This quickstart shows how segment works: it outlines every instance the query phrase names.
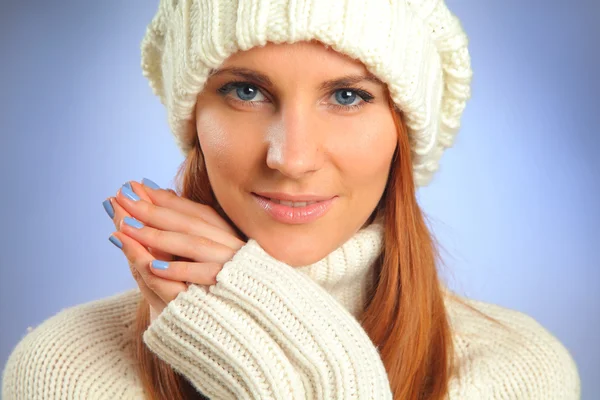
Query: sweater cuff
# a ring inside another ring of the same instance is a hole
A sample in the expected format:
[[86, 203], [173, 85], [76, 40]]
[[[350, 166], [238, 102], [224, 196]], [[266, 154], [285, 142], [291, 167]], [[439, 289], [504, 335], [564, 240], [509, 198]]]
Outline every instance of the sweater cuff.
[[195, 388], [213, 400], [257, 399], [306, 399], [302, 381], [282, 350], [264, 330], [248, 315], [235, 305], [206, 291], [205, 287], [190, 284], [188, 289], [177, 296], [150, 325], [143, 335], [144, 342], [152, 352], [189, 380]]
[[308, 398], [321, 399], [393, 399], [387, 374], [379, 353], [369, 337], [354, 317], [326, 291], [309, 277], [296, 269], [271, 257], [252, 239], [239, 250], [217, 275], [217, 283], [208, 289], [211, 293], [238, 305], [254, 318], [285, 352], [297, 371], [302, 371], [311, 385], [306, 388]]

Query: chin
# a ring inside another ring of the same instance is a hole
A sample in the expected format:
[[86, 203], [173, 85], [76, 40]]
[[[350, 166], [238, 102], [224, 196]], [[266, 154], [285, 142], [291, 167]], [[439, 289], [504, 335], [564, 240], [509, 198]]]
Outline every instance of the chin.
[[260, 246], [272, 257], [280, 261], [293, 267], [299, 267], [312, 264], [324, 258], [335, 249], [335, 246], [329, 246], [321, 240], [315, 240], [314, 236], [307, 240], [301, 237], [294, 240], [287, 239], [284, 241], [273, 238], [268, 238], [261, 240], [261, 238], [256, 239]]

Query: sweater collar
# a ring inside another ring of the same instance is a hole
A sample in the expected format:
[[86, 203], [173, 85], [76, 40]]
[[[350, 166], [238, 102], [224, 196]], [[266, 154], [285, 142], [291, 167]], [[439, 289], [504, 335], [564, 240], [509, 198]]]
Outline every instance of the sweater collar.
[[381, 219], [377, 219], [369, 225], [361, 229], [342, 245], [320, 260], [312, 264], [295, 268], [308, 276], [330, 294], [357, 319], [363, 311], [366, 304], [368, 295], [374, 282], [374, 266], [383, 249], [383, 237], [384, 227]]

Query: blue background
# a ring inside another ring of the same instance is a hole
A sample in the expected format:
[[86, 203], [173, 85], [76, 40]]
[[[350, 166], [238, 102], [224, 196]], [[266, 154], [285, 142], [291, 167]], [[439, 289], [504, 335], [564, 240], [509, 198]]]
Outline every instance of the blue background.
[[[599, 158], [600, 88], [600, 1], [446, 0], [469, 35], [474, 74], [472, 98], [468, 104], [455, 146], [444, 154], [441, 167], [431, 186], [418, 190], [419, 199], [444, 249], [444, 275], [454, 289], [468, 296], [520, 310], [532, 316], [561, 340], [574, 356], [581, 374], [584, 399], [600, 399], [600, 206], [600, 162]], [[0, 218], [3, 228], [0, 238], [0, 369], [28, 327], [37, 325], [61, 309], [136, 287], [123, 254], [107, 240], [114, 227], [100, 204], [127, 180], [140, 180], [145, 176], [164, 186], [169, 186], [182, 159], [168, 130], [164, 109], [141, 74], [139, 44], [156, 8], [157, 1], [73, 1], [2, 1], [0, 8]]]

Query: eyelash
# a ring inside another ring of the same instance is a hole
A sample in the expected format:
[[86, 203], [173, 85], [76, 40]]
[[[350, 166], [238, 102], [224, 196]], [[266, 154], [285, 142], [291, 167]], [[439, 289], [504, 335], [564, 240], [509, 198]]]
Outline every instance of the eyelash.
[[[359, 87], [354, 88], [348, 87], [333, 90], [329, 95], [330, 96], [340, 90], [350, 91], [355, 93], [363, 100], [361, 103], [354, 105], [348, 105], [332, 104], [328, 106], [338, 110], [347, 112], [357, 110], [363, 107], [368, 103], [372, 103], [374, 98], [375, 97], [364, 89]], [[262, 92], [264, 90], [251, 82], [235, 80], [227, 83], [218, 89], [217, 91], [221, 96], [225, 97], [233, 90], [242, 87], [249, 86], [253, 87]], [[231, 99], [231, 100], [242, 104], [245, 106], [256, 107], [260, 105], [253, 103], [261, 103], [263, 102], [247, 101], [236, 99]]]

